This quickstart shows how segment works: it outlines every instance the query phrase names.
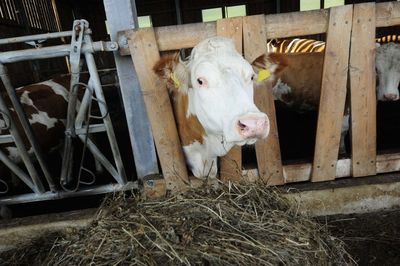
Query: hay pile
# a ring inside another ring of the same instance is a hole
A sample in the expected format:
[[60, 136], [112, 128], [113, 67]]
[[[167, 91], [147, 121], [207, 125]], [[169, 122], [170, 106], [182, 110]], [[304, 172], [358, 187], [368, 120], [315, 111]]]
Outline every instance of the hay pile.
[[327, 265], [351, 265], [355, 263], [344, 249], [343, 244], [340, 240], [330, 236], [325, 226], [321, 225], [298, 213], [297, 206], [289, 203], [280, 197], [278, 191], [271, 189], [264, 189], [255, 185], [249, 186], [229, 184], [231, 185], [221, 185], [218, 189], [206, 188], [193, 190], [184, 195], [170, 197], [161, 201], [147, 201], [122, 195], [107, 199], [99, 210], [96, 219], [89, 228], [70, 234], [65, 233], [55, 236], [47, 236], [26, 247], [0, 259], [0, 264], [15, 265], [27, 264], [34, 265], [120, 265], [136, 264], [141, 265]]

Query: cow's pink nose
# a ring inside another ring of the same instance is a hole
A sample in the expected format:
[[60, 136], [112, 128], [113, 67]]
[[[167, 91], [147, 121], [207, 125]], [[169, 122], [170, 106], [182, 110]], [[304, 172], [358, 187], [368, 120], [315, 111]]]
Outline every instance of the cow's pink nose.
[[391, 93], [387, 93], [389, 94], [384, 94], [385, 101], [386, 100], [391, 101], [395, 101], [399, 99], [399, 96], [397, 94]]
[[251, 116], [245, 116], [238, 119], [237, 125], [240, 135], [241, 135], [246, 138], [264, 138], [268, 135], [269, 129], [269, 122], [267, 116], [262, 116], [262, 117], [250, 115]]

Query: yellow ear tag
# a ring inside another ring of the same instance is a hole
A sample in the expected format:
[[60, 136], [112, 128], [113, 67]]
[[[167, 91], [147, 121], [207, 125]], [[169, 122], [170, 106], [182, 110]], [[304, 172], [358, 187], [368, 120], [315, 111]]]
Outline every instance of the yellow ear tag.
[[270, 77], [271, 74], [270, 74], [269, 70], [265, 69], [261, 69], [258, 73], [258, 77], [257, 81], [262, 81]]
[[174, 82], [175, 86], [179, 88], [181, 86], [181, 82], [180, 81], [176, 76], [174, 72], [173, 71], [170, 75], [171, 80]]

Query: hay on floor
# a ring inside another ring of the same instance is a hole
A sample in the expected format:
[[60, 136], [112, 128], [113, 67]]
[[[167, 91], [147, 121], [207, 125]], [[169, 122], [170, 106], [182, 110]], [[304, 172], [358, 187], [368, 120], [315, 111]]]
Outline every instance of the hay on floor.
[[108, 198], [100, 208], [94, 221], [90, 227], [80, 231], [43, 237], [31, 245], [0, 257], [0, 264], [17, 265], [28, 263], [32, 265], [119, 265], [135, 264], [140, 265], [328, 265], [350, 265], [354, 263], [341, 241], [329, 235], [326, 226], [317, 223], [299, 213], [296, 205], [288, 202], [280, 196], [277, 190], [255, 185], [222, 184], [217, 188], [205, 187], [191, 191], [183, 195], [172, 196], [159, 201], [146, 201], [123, 194]]

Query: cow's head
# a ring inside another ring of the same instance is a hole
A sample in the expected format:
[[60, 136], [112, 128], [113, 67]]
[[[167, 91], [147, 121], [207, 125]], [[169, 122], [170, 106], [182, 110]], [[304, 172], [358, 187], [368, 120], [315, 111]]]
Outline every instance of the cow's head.
[[377, 90], [377, 99], [383, 101], [395, 101], [399, 99], [399, 92], [398, 88], [400, 79], [400, 44], [392, 43], [388, 43], [377, 47], [376, 52], [376, 66], [378, 83]]
[[215, 37], [204, 40], [195, 46], [188, 61], [180, 63], [177, 57], [172, 63], [163, 61], [166, 67], [160, 68], [160, 64], [156, 65], [155, 70], [157, 74], [167, 80], [169, 89], [176, 92], [188, 94], [188, 101], [187, 116], [195, 116], [203, 127], [207, 135], [222, 135], [225, 142], [239, 145], [252, 144], [259, 138], [265, 138], [269, 132], [269, 121], [267, 115], [263, 113], [255, 106], [253, 98], [253, 83], [256, 77], [251, 65], [236, 51], [232, 40], [220, 37]]

